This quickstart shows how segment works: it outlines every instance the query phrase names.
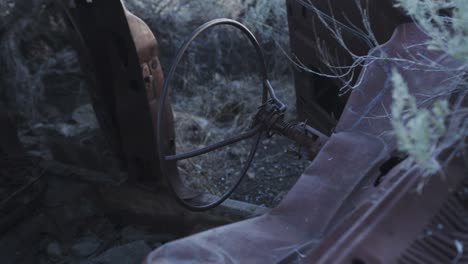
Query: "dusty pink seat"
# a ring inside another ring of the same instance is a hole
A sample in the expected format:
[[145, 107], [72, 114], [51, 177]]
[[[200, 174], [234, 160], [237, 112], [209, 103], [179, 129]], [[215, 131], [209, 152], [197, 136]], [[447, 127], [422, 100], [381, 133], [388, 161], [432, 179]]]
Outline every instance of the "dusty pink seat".
[[[146, 263], [275, 263], [305, 247], [312, 248], [320, 242], [324, 235], [343, 220], [363, 198], [360, 194], [369, 189], [380, 174], [379, 168], [395, 151], [395, 144], [388, 115], [392, 100], [392, 88], [389, 78], [392, 68], [398, 68], [407, 81], [412, 93], [427, 96], [432, 91], [426, 87], [436, 87], [449, 77], [446, 73], [436, 72], [429, 74], [422, 69], [404, 70], [404, 64], [377, 61], [369, 65], [361, 74], [362, 82], [352, 93], [336, 130], [314, 161], [306, 170], [279, 206], [262, 216], [210, 230], [166, 244], [148, 255]], [[428, 38], [413, 24], [405, 24], [398, 27], [390, 41], [371, 52], [375, 53], [384, 52], [389, 56], [398, 56], [404, 59], [416, 54], [435, 59], [443, 54], [433, 51], [428, 51], [424, 45], [413, 45], [423, 43]], [[417, 96], [418, 101], [428, 97]], [[295, 254], [300, 258], [301, 254]]]

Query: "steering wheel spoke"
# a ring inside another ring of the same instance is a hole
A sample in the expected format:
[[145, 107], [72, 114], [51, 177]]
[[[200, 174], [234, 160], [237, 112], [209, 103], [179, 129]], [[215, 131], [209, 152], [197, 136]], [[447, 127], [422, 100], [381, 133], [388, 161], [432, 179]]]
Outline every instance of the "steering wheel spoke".
[[182, 160], [198, 156], [218, 149], [235, 143], [253, 137], [260, 132], [260, 127], [256, 126], [258, 127], [253, 128], [246, 132], [241, 134], [224, 140], [204, 147], [199, 149], [180, 154], [165, 156], [165, 160], [169, 161], [173, 161]]

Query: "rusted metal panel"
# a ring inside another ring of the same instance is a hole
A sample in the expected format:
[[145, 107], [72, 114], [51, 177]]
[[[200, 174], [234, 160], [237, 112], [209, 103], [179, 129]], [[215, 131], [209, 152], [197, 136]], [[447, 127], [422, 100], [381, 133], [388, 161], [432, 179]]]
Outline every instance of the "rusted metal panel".
[[[77, 1], [62, 1], [76, 33], [82, 68], [90, 78], [91, 87], [90, 92], [94, 108], [100, 125], [108, 139], [117, 157], [121, 160], [122, 168], [128, 171], [130, 180], [148, 180], [160, 178], [160, 172], [154, 126], [156, 118], [157, 98], [164, 80], [158, 57], [158, 47], [156, 39], [145, 23], [126, 10], [120, 1], [95, 1], [75, 0]], [[169, 105], [167, 105], [164, 134], [167, 139], [167, 148], [173, 148], [174, 136], [172, 121], [172, 112]], [[172, 173], [177, 173], [177, 169], [172, 168]]]
[[[286, 0], [291, 50], [293, 59], [298, 58], [303, 66], [325, 74], [331, 74], [329, 62], [332, 66], [344, 67], [352, 65], [354, 59], [349, 52], [358, 55], [365, 55], [375, 45], [367, 36], [366, 27], [363, 22], [363, 16], [356, 3], [360, 3], [368, 16], [370, 24], [376, 40], [380, 43], [384, 43], [390, 38], [393, 31], [399, 24], [411, 21], [401, 11], [395, 8], [392, 0], [367, 0], [351, 1], [333, 0], [327, 1], [313, 0], [309, 1], [299, 0]], [[348, 96], [339, 96], [343, 83], [338, 79], [333, 79], [319, 76], [301, 69], [295, 68], [294, 72], [297, 108], [300, 119], [309, 121], [312, 126], [324, 133], [329, 134], [336, 125], [346, 102]], [[341, 33], [344, 42], [349, 50], [345, 49], [337, 40], [330, 30], [334, 30]], [[359, 66], [355, 72], [354, 79], [359, 75]], [[323, 23], [328, 23], [331, 28], [327, 28]], [[319, 45], [323, 45], [325, 50], [319, 49]], [[336, 20], [337, 24], [332, 23], [332, 19]], [[324, 22], [319, 19], [319, 13]], [[324, 53], [329, 52], [329, 57]], [[323, 60], [324, 56], [328, 61]]]
[[456, 240], [464, 247], [468, 246], [467, 231], [468, 220], [466, 216], [468, 212], [466, 206], [468, 198], [465, 192], [468, 183], [465, 178], [468, 172], [465, 162], [461, 157], [451, 163], [444, 171], [447, 176], [446, 180], [436, 176], [426, 184], [423, 192], [419, 193], [415, 191], [421, 180], [421, 175], [415, 172], [409, 173], [399, 168], [392, 172], [379, 191], [383, 193], [381, 198], [367, 198], [358, 209], [359, 213], [358, 217], [352, 217], [343, 223], [341, 228], [329, 235], [322, 243], [320, 248], [302, 260], [307, 263], [414, 263], [407, 258], [414, 258], [425, 263], [449, 263], [456, 259], [458, 255], [466, 261], [468, 257], [468, 252], [458, 252], [456, 248]]
[[[376, 62], [368, 65], [361, 75], [362, 82], [352, 93], [336, 130], [311, 164], [278, 207], [259, 217], [211, 230], [167, 244], [148, 255], [145, 263], [182, 263], [186, 262], [243, 263], [282, 263], [298, 262], [313, 263], [318, 259], [323, 259], [323, 263], [341, 263], [345, 261], [360, 263], [361, 257], [370, 263], [387, 263], [405, 254], [405, 250], [418, 236], [429, 219], [436, 214], [450, 193], [466, 173], [466, 165], [458, 161], [444, 172], [450, 176], [445, 180], [433, 179], [424, 197], [415, 195], [415, 184], [420, 176], [416, 173], [405, 174], [405, 165], [397, 162], [389, 174], [381, 171], [396, 152], [395, 139], [391, 132], [391, 124], [386, 109], [390, 109], [393, 100], [389, 81], [389, 68], [399, 68], [408, 80], [410, 93], [417, 94], [424, 89], [425, 95], [435, 93], [436, 85], [451, 77], [450, 73], [429, 73], [423, 68], [405, 72], [406, 65]], [[414, 24], [405, 24], [398, 27], [390, 41], [380, 47], [391, 55], [397, 55], [401, 58], [413, 58], [415, 52], [426, 58], [440, 58], [441, 53], [428, 50], [427, 46], [421, 45], [414, 49], [416, 43], [423, 43], [428, 37]], [[385, 241], [392, 231], [407, 235]], [[456, 61], [446, 59], [443, 64], [449, 66], [457, 65]], [[416, 96], [417, 102], [422, 103], [427, 97]], [[360, 229], [368, 235], [363, 238]], [[418, 217], [412, 213], [421, 213]], [[407, 228], [404, 221], [409, 221]], [[401, 245], [394, 244], [401, 241]]]
[[[433, 241], [424, 242], [425, 232], [436, 225], [437, 214], [442, 214], [453, 204], [466, 203], [466, 198], [452, 197], [464, 191], [464, 178], [468, 172], [466, 160], [460, 157], [444, 168], [445, 180], [436, 174], [426, 185], [422, 193], [415, 192], [422, 176], [417, 172], [406, 171], [404, 164], [385, 176], [379, 187], [360, 195], [361, 202], [357, 205], [362, 209], [359, 216], [353, 217], [341, 224], [341, 228], [329, 235], [318, 250], [306, 258], [304, 262], [325, 263], [351, 263], [355, 260], [359, 263], [407, 263], [405, 258], [417, 255], [430, 262], [446, 263], [458, 255], [454, 252], [444, 252], [442, 259], [434, 258], [434, 251], [444, 251], [443, 247], [447, 246], [447, 241], [439, 241], [428, 248], [424, 243], [433, 243]], [[378, 56], [381, 51], [389, 58], [409, 59], [405, 62], [376, 61], [369, 65], [361, 76], [361, 83], [351, 95], [341, 120], [336, 131], [363, 131], [378, 136], [385, 141], [390, 155], [396, 149], [396, 145], [388, 112], [391, 108], [392, 100], [391, 96], [393, 88], [389, 80], [391, 71], [398, 68], [410, 88], [411, 94], [415, 95], [420, 107], [428, 105], [439, 96], [438, 87], [452, 88], [447, 80], [456, 77], [456, 72], [440, 71], [429, 71], [427, 67], [414, 65], [413, 61], [419, 59], [438, 61], [447, 68], [457, 69], [462, 63], [447, 56], [441, 51], [429, 51], [424, 43], [428, 43], [429, 38], [414, 24], [405, 24], [397, 28], [390, 41], [371, 52]], [[453, 231], [463, 237], [467, 234], [465, 229], [460, 230], [455, 227], [436, 231], [442, 240], [455, 239]], [[459, 214], [444, 214], [452, 221], [460, 221], [463, 225], [467, 224], [463, 209]], [[411, 243], [422, 244], [423, 249], [417, 246], [409, 248]], [[466, 239], [459, 238], [464, 244], [468, 243]], [[466, 258], [468, 254], [462, 252], [462, 257]], [[379, 89], [374, 88], [380, 82]], [[468, 153], [460, 153], [466, 156]], [[451, 245], [455, 248], [452, 240]]]

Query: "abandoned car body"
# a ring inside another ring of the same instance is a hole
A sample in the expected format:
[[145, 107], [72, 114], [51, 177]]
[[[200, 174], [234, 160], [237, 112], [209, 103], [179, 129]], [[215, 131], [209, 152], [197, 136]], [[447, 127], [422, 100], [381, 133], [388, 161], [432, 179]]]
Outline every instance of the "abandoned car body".
[[[126, 9], [120, 1], [62, 1], [76, 35], [82, 65], [90, 79], [92, 101], [99, 123], [128, 178], [122, 184], [144, 182], [165, 197], [171, 195], [180, 203], [172, 205], [177, 214], [189, 214], [187, 210], [200, 211], [214, 208], [226, 200], [246, 174], [263, 135], [285, 136], [303, 146], [312, 162], [279, 205], [271, 210], [255, 210], [256, 217], [211, 229], [166, 244], [153, 251], [145, 258], [144, 263], [410, 263], [463, 263], [468, 261], [468, 251], [458, 250], [455, 241], [468, 248], [468, 214], [467, 149], [463, 150], [443, 168], [445, 179], [434, 177], [426, 183], [423, 191], [417, 192], [421, 176], [419, 171], [411, 169], [404, 153], [399, 152], [388, 111], [393, 101], [389, 73], [397, 69], [407, 80], [410, 93], [416, 96], [418, 103], [430, 105], [437, 92], [435, 88], [442, 85], [447, 79], [460, 77], [455, 73], [431, 72], [407, 62], [416, 56], [432, 59], [447, 67], [457, 68], [460, 62], [437, 51], [429, 50], [425, 44], [429, 37], [389, 1], [361, 1], [370, 14], [370, 22], [380, 45], [373, 47], [357, 34], [351, 24], [365, 30], [361, 15], [354, 2], [337, 1], [315, 1], [287, 0], [291, 48], [304, 65], [319, 72], [330, 73], [322, 53], [316, 49], [318, 42], [325, 42], [336, 60], [335, 66], [352, 65], [352, 57], [334, 38], [330, 29], [322, 25], [325, 16], [337, 18], [353, 53], [397, 58], [401, 61], [376, 60], [364, 62], [349, 81], [356, 85], [348, 95], [340, 96], [340, 82], [299, 69], [295, 71], [296, 102], [301, 123], [283, 121], [285, 106], [276, 96], [265, 67], [260, 73], [262, 81], [258, 86], [263, 98], [257, 113], [252, 113], [252, 127], [246, 133], [189, 153], [175, 153], [174, 141], [177, 136], [169, 98], [170, 81], [165, 82], [159, 59], [159, 51], [156, 39], [146, 24]], [[256, 138], [248, 158], [235, 183], [220, 197], [198, 192], [184, 185], [177, 168], [177, 161], [214, 150], [250, 137]], [[173, 67], [193, 40], [207, 28], [222, 24], [234, 26], [248, 36], [255, 48], [262, 66], [266, 67], [260, 45], [249, 30], [235, 20], [219, 19], [201, 26], [188, 40], [177, 55]], [[11, 155], [21, 148], [1, 145], [11, 136], [0, 131], [0, 155]], [[166, 77], [170, 79], [174, 71], [168, 69]], [[6, 118], [0, 117], [0, 122], [9, 126]]]

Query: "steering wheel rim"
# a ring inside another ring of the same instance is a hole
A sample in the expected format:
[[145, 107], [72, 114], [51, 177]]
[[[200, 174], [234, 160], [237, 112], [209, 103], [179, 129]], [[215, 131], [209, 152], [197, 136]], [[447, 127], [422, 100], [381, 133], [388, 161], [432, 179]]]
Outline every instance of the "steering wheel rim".
[[[268, 93], [274, 102], [277, 99], [271, 86], [268, 80], [266, 63], [263, 52], [257, 40], [253, 34], [249, 29], [239, 22], [231, 19], [215, 19], [204, 24], [197, 28], [185, 42], [179, 50], [166, 77], [159, 100], [156, 131], [157, 135], [157, 145], [161, 171], [165, 179], [171, 192], [174, 196], [177, 202], [187, 209], [194, 211], [202, 211], [211, 209], [217, 206], [223, 202], [233, 193], [245, 176], [255, 155], [259, 143], [262, 135], [262, 128], [257, 126], [242, 134], [233, 138], [216, 143], [204, 148], [177, 155], [168, 155], [165, 152], [162, 130], [165, 106], [169, 92], [171, 80], [179, 63], [192, 42], [200, 35], [207, 30], [213, 27], [221, 25], [228, 25], [236, 28], [246, 35], [256, 51], [260, 64], [260, 76], [263, 82], [262, 104], [266, 103], [268, 99]], [[228, 190], [216, 200], [207, 204], [199, 205], [188, 202], [194, 198], [186, 199], [182, 198], [177, 192], [172, 179], [167, 170], [167, 163], [200, 155], [214, 150], [254, 136], [255, 140], [251, 147], [249, 155], [238, 177]]]

